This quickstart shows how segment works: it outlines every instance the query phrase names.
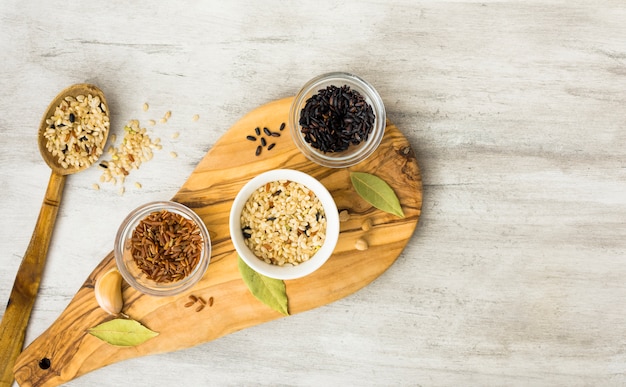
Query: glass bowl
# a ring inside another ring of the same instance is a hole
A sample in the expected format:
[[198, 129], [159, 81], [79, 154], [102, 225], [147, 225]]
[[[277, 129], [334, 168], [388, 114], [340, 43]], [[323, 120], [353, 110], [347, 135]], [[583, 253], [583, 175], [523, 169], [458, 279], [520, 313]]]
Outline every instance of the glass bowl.
[[[325, 167], [338, 168], [343, 168], [351, 166], [363, 161], [375, 151], [382, 140], [386, 125], [386, 114], [383, 102], [376, 90], [366, 81], [355, 75], [343, 72], [332, 72], [315, 77], [305, 84], [295, 97], [290, 109], [289, 122], [292, 139], [297, 147], [308, 159]], [[306, 142], [299, 123], [302, 110], [311, 97], [331, 85], [338, 87], [347, 86], [361, 94], [365, 100], [372, 108], [375, 118], [373, 126], [367, 140], [361, 142], [357, 145], [350, 145], [346, 150], [339, 152], [323, 152]]]
[[[240, 258], [253, 270], [267, 277], [285, 280], [296, 279], [311, 274], [326, 262], [333, 252], [337, 243], [340, 229], [338, 211], [334, 199], [321, 182], [306, 173], [289, 169], [277, 169], [260, 174], [246, 183], [236, 196], [230, 211], [229, 224], [231, 239]], [[255, 255], [245, 243], [241, 223], [241, 214], [245, 204], [254, 191], [268, 183], [285, 180], [302, 184], [314, 193], [320, 201], [326, 217], [326, 234], [323, 244], [315, 254], [307, 260], [296, 265], [286, 264], [280, 266], [266, 262]]]
[[[170, 201], [161, 201], [144, 204], [132, 211], [121, 224], [115, 240], [114, 253], [118, 268], [123, 277], [130, 286], [143, 293], [154, 296], [169, 296], [181, 293], [195, 285], [203, 276], [209, 264], [211, 253], [211, 245], [209, 233], [203, 221], [194, 211], [179, 203]], [[141, 221], [153, 212], [159, 212], [163, 210], [180, 215], [189, 220], [193, 221], [199, 228], [202, 240], [200, 257], [196, 265], [189, 274], [181, 279], [170, 282], [157, 282], [149, 278], [136, 264], [132, 256], [130, 245], [133, 232]]]

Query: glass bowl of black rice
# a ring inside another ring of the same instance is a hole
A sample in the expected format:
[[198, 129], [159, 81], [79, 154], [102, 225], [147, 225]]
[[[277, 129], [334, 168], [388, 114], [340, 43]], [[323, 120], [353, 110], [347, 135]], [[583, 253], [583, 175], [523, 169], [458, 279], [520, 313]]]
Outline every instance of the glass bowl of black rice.
[[298, 149], [310, 160], [322, 166], [333, 168], [344, 168], [360, 163], [370, 156], [378, 148], [383, 137], [386, 125], [386, 116], [384, 104], [378, 92], [365, 80], [353, 74], [342, 72], [333, 72], [320, 75], [307, 82], [296, 95], [290, 109], [289, 121], [292, 138]]

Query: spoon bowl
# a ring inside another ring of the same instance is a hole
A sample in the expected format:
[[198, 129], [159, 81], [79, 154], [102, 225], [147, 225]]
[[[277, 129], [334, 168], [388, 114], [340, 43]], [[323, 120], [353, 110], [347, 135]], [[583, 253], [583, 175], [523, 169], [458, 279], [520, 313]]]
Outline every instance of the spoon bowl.
[[[85, 163], [79, 166], [70, 165], [65, 167], [60, 163], [58, 157], [54, 156], [47, 147], [47, 139], [45, 135], [46, 131], [49, 127], [47, 120], [52, 117], [59, 105], [64, 101], [66, 97], [72, 97], [75, 99], [80, 96], [86, 97], [89, 95], [99, 99], [102, 112], [108, 122], [108, 106], [103, 92], [97, 86], [90, 84], [75, 84], [61, 91], [50, 103], [44, 114], [39, 127], [38, 136], [38, 143], [40, 152], [44, 160], [52, 170], [54, 172], [60, 175], [69, 175], [87, 169], [93, 162], [89, 163]], [[103, 139], [100, 141], [103, 149], [108, 136], [109, 128], [108, 124], [102, 129]]]
[[[55, 131], [61, 128], [65, 149], [61, 152], [65, 158], [70, 145], [78, 152], [83, 144], [79, 141], [88, 142], [87, 134], [79, 131], [65, 129], [78, 117], [71, 117], [64, 124], [58, 119], [49, 124], [47, 120], [54, 114], [57, 108], [66, 97], [91, 96], [100, 100], [94, 102], [103, 114], [103, 120], [108, 122], [108, 109], [104, 95], [98, 87], [88, 84], [76, 84], [65, 89], [54, 98], [48, 107], [39, 126], [38, 141], [41, 155], [52, 171], [45, 195], [32, 236], [17, 273], [5, 312], [0, 323], [0, 385], [12, 385], [14, 378], [12, 367], [23, 346], [26, 329], [39, 287], [55, 222], [67, 175], [84, 170], [96, 161], [101, 152], [95, 152], [90, 148], [87, 160], [77, 164], [63, 165], [59, 160], [59, 155], [54, 156], [47, 146], [46, 132], [51, 136], [58, 135]], [[103, 149], [107, 139], [109, 128], [107, 123], [102, 129], [97, 142]], [[80, 121], [81, 125], [94, 125], [92, 120]], [[73, 132], [78, 135], [71, 139]]]

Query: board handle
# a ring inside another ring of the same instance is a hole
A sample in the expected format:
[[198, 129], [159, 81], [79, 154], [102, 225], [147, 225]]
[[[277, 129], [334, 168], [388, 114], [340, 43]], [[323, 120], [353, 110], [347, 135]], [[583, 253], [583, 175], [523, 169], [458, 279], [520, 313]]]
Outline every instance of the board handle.
[[16, 359], [22, 350], [27, 326], [39, 287], [55, 222], [57, 215], [65, 183], [66, 176], [52, 172], [50, 178], [34, 231], [17, 273], [6, 309], [0, 324], [0, 387], [10, 387], [14, 380], [13, 368]]

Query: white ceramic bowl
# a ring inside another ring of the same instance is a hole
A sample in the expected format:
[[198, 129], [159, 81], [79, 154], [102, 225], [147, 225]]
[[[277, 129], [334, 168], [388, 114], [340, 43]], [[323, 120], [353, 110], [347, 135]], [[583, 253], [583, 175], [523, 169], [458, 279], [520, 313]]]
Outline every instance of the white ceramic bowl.
[[[339, 222], [338, 211], [334, 200], [324, 185], [310, 175], [299, 171], [288, 169], [278, 169], [263, 173], [250, 180], [240, 191], [235, 198], [230, 213], [229, 224], [231, 239], [238, 254], [248, 266], [257, 272], [268, 277], [285, 280], [300, 278], [313, 272], [322, 266], [332, 254], [336, 245], [339, 234]], [[287, 180], [299, 183], [312, 190], [319, 199], [324, 209], [327, 223], [325, 240], [321, 248], [308, 260], [297, 265], [286, 264], [282, 266], [270, 264], [257, 257], [245, 244], [240, 220], [243, 207], [254, 191], [267, 183], [280, 180]]]

